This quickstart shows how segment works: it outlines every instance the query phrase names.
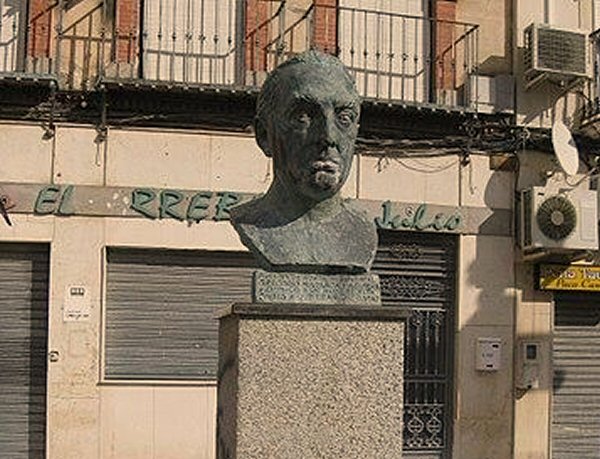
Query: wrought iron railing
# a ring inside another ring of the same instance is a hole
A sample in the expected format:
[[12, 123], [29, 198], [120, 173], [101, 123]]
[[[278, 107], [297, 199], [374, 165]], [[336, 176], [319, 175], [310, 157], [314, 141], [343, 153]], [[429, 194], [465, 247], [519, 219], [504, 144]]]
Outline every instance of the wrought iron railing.
[[94, 3], [57, 0], [40, 9], [41, 0], [30, 0], [30, 5], [9, 8], [0, 0], [2, 19], [0, 23], [0, 73], [19, 72], [54, 73], [64, 88], [91, 89], [100, 79], [124, 82], [208, 86], [251, 89], [259, 86], [268, 72], [290, 56], [315, 47], [337, 54], [355, 76], [361, 95], [368, 99], [407, 104], [429, 104], [475, 108], [477, 75], [478, 69], [478, 29], [476, 25], [406, 14], [345, 7], [328, 7], [310, 1], [296, 2], [281, 0], [140, 0], [135, 9], [124, 12], [125, 0], [98, 0]]
[[597, 118], [600, 113], [600, 28], [590, 35], [590, 43], [591, 51], [590, 53], [592, 65], [592, 79], [585, 82], [582, 88], [581, 93], [585, 101], [579, 109], [579, 115], [580, 121], [584, 123], [593, 118]]
[[108, 72], [108, 76], [119, 79], [140, 78], [151, 81], [222, 86], [243, 86], [250, 87], [260, 85], [266, 73], [291, 55], [304, 51], [310, 46], [310, 31], [312, 6], [299, 10], [290, 10], [285, 1], [264, 3], [263, 8], [248, 8], [249, 1], [229, 0], [160, 0], [144, 2], [144, 29], [141, 35], [140, 67], [126, 66], [124, 72], [115, 53], [114, 72]]
[[455, 276], [457, 241], [452, 236], [442, 235], [380, 231], [379, 236], [379, 248], [373, 267], [374, 272], [380, 276], [382, 303], [385, 307], [406, 308], [411, 311], [405, 330], [404, 378], [403, 457], [428, 459], [449, 457], [451, 449], [453, 404], [453, 345], [454, 316], [456, 308]]
[[0, 0], [0, 74], [4, 76], [9, 75], [20, 75], [29, 74], [39, 76], [52, 74], [54, 67], [55, 52], [53, 45], [54, 29], [56, 22], [57, 3], [52, 1], [40, 5], [34, 10], [28, 10], [29, 4], [24, 1], [11, 2]]
[[419, 104], [430, 103], [449, 106], [460, 105], [471, 106], [472, 100], [466, 95], [476, 93], [475, 88], [468, 88], [470, 77], [478, 74], [478, 25], [393, 13], [354, 8], [341, 8], [339, 10], [339, 53], [342, 60], [352, 71], [363, 96], [379, 100], [411, 102]]

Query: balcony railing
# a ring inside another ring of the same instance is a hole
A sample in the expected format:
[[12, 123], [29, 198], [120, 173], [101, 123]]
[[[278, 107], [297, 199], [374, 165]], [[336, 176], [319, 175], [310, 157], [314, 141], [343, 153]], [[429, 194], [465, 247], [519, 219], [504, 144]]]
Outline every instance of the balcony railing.
[[0, 1], [0, 72], [1, 76], [12, 75], [30, 75], [36, 77], [50, 75], [53, 71], [53, 61], [55, 54], [53, 47], [53, 37], [55, 33], [56, 16], [58, 3], [51, 1], [45, 2], [39, 1], [38, 8], [28, 10], [29, 4], [25, 1]]
[[592, 65], [592, 78], [586, 80], [576, 91], [580, 97], [577, 98], [578, 103], [576, 109], [575, 119], [581, 133], [595, 139], [600, 139], [600, 29], [596, 29], [589, 37], [590, 53]]
[[128, 84], [149, 84], [229, 88], [253, 90], [260, 86], [269, 71], [291, 56], [315, 47], [338, 55], [355, 77], [360, 94], [370, 100], [406, 104], [431, 104], [452, 107], [461, 106], [475, 109], [477, 88], [468, 83], [477, 79], [478, 57], [478, 29], [476, 25], [406, 14], [345, 7], [327, 7], [309, 0], [137, 0], [87, 0], [78, 2], [63, 0], [32, 0], [14, 3], [16, 8], [0, 1], [2, 20], [0, 24], [0, 73], [53, 73], [65, 89], [91, 89], [100, 80], [110, 80]]
[[478, 29], [476, 25], [401, 14], [354, 8], [339, 8], [339, 25], [338, 32], [339, 56], [354, 75], [360, 92], [364, 97], [392, 102], [399, 101], [421, 104], [426, 103], [448, 106], [471, 105], [466, 95], [475, 88], [467, 88], [470, 76], [476, 76], [478, 63], [477, 50]]

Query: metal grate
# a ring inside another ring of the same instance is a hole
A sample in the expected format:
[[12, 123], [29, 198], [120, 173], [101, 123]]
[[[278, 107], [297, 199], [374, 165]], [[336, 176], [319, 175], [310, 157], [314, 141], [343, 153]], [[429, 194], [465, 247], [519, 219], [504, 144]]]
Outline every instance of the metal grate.
[[103, 80], [136, 85], [193, 87], [250, 91], [261, 86], [268, 72], [287, 59], [312, 47], [337, 54], [354, 75], [360, 93], [364, 98], [405, 103], [476, 108], [477, 88], [466, 91], [465, 86], [478, 72], [478, 25], [430, 18], [416, 2], [373, 9], [326, 5], [315, 1], [293, 2], [282, 0], [141, 0], [139, 8], [129, 11], [118, 2], [101, 0], [86, 3], [53, 0], [38, 14], [27, 17], [28, 2], [24, 0], [16, 5], [0, 1], [0, 73], [54, 77], [64, 89], [93, 89]]
[[158, 250], [109, 249], [108, 253], [106, 315], [105, 378], [114, 380], [135, 379], [160, 379], [167, 380], [188, 379], [215, 380], [218, 356], [218, 324], [213, 315], [217, 310], [237, 302], [248, 302], [251, 298], [251, 276], [255, 266], [248, 253]]
[[46, 441], [46, 367], [48, 316], [49, 251], [47, 245], [35, 245], [0, 243], [0, 323], [2, 327], [0, 337], [0, 457], [14, 459], [40, 459], [45, 457]]
[[403, 232], [381, 232], [380, 245], [373, 269], [380, 276], [382, 288], [382, 301], [385, 306], [411, 308], [413, 312], [408, 322], [405, 341], [404, 440], [404, 457], [444, 458], [450, 455], [452, 403], [452, 331], [456, 304], [455, 287], [456, 240], [454, 236]]
[[586, 74], [586, 54], [587, 38], [584, 34], [566, 31], [540, 27], [538, 30], [538, 47], [537, 51], [538, 59], [538, 66], [541, 68], [565, 73]]
[[591, 293], [557, 292], [555, 298], [555, 326], [553, 340], [553, 363], [554, 369], [553, 392], [552, 448], [552, 459], [597, 459], [600, 455], [600, 295]]

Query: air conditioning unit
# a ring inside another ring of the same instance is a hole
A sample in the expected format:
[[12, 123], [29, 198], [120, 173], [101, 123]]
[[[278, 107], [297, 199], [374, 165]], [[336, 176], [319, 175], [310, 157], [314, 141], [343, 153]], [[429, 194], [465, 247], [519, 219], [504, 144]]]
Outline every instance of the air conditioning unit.
[[532, 252], [560, 252], [594, 250], [598, 250], [598, 204], [596, 191], [574, 189], [564, 192], [550, 191], [543, 187], [532, 187], [520, 192], [519, 227], [519, 239], [520, 245], [525, 254]]
[[566, 30], [543, 24], [531, 24], [525, 30], [524, 74], [527, 89], [545, 79], [549, 79], [564, 82], [571, 82], [577, 79], [589, 77], [588, 60], [588, 51], [589, 47], [587, 34], [581, 31]]

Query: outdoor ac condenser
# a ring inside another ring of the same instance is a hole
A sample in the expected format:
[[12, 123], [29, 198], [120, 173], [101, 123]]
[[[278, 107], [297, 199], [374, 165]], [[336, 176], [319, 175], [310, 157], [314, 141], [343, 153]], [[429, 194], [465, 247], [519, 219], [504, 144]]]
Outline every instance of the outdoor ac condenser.
[[561, 29], [544, 24], [534, 24], [528, 26], [525, 30], [524, 72], [526, 84], [528, 88], [545, 79], [570, 82], [576, 79], [589, 77], [588, 62], [588, 38], [586, 32]]
[[554, 251], [565, 251], [598, 250], [598, 225], [597, 196], [595, 191], [575, 189], [564, 192], [549, 191], [543, 187], [532, 187], [521, 191], [520, 195], [519, 228], [519, 240], [521, 248], [525, 253], [539, 250]]

